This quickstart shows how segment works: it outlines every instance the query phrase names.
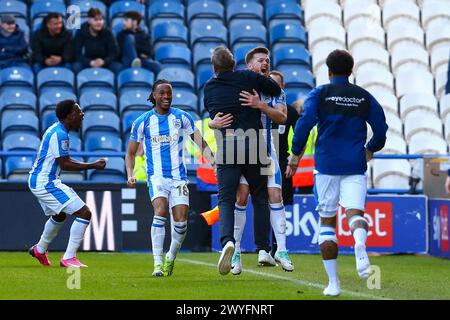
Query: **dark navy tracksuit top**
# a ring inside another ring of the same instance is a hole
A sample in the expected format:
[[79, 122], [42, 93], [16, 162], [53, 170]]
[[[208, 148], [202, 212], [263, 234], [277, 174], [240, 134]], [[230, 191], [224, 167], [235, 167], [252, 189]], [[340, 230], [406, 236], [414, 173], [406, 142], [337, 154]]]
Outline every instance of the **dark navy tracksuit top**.
[[[303, 113], [296, 124], [292, 146], [293, 155], [299, 155], [305, 146], [311, 129], [317, 124], [318, 130], [315, 152], [315, 166], [317, 171], [323, 174], [334, 175], [346, 175], [365, 174], [367, 167], [365, 156], [365, 148], [373, 152], [377, 152], [383, 148], [386, 140], [386, 133], [388, 128], [382, 107], [371, 94], [361, 87], [349, 83], [348, 77], [339, 76], [333, 77], [330, 84], [320, 86], [311, 91], [305, 101]], [[373, 136], [366, 146], [367, 134], [367, 128], [366, 121], [372, 127]]]

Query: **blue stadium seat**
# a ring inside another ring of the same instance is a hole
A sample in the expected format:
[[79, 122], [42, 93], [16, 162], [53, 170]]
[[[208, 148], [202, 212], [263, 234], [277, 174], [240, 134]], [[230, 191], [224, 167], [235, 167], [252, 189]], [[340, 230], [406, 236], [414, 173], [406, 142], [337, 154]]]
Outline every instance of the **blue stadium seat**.
[[199, 65], [196, 71], [196, 84], [197, 90], [202, 88], [208, 80], [212, 78], [214, 75], [212, 67], [210, 64], [202, 64], [200, 65]]
[[223, 5], [219, 2], [213, 1], [197, 1], [192, 3], [187, 6], [187, 21], [189, 22], [193, 19], [199, 19], [197, 18], [206, 19], [216, 19], [223, 20], [225, 16], [224, 9]]
[[265, 10], [266, 24], [269, 24], [271, 20], [276, 19], [298, 19], [303, 22], [303, 12], [299, 4], [291, 1], [282, 0], [266, 5]]
[[103, 68], [87, 68], [78, 73], [77, 78], [77, 87], [79, 94], [92, 89], [94, 90], [98, 90], [98, 88], [102, 88], [103, 90], [107, 90], [113, 93], [115, 86], [114, 73], [107, 69]]
[[266, 43], [266, 29], [262, 23], [256, 20], [247, 20], [238, 23], [234, 23], [230, 28], [230, 40], [229, 42], [231, 46], [238, 42], [257, 42]]
[[292, 44], [290, 47], [281, 48], [274, 52], [273, 57], [273, 64], [276, 69], [279, 65], [286, 64], [290, 64], [303, 65], [307, 67], [311, 67], [311, 57], [308, 51], [302, 46]]
[[206, 112], [206, 110], [204, 104], [204, 88], [202, 88], [198, 90], [197, 94], [199, 98], [199, 105], [198, 103], [199, 108], [198, 110], [200, 115], [201, 115]]
[[44, 134], [47, 129], [56, 122], [58, 121], [54, 110], [48, 110], [44, 112], [43, 112], [40, 118], [41, 120], [41, 134]]
[[193, 62], [195, 69], [200, 63], [205, 64], [203, 63], [210, 64], [211, 55], [212, 55], [214, 48], [215, 48], [220, 44], [213, 42], [200, 42], [195, 45], [193, 49]]
[[2, 143], [4, 151], [37, 151], [40, 146], [40, 139], [35, 135], [25, 132], [17, 132], [10, 134], [4, 138]]
[[282, 23], [283, 24], [278, 24], [271, 28], [270, 27], [269, 33], [270, 45], [273, 51], [276, 50], [273, 48], [275, 44], [289, 42], [300, 43], [306, 45], [306, 36], [305, 29], [299, 25], [290, 23], [286, 24]]
[[180, 2], [173, 0], [165, 0], [159, 1], [154, 2], [149, 6], [147, 11], [150, 23], [155, 19], [179, 19], [183, 23], [185, 16], [185, 9], [184, 5]]
[[101, 90], [95, 91], [89, 91], [81, 94], [80, 99], [80, 106], [83, 111], [92, 110], [108, 110], [112, 111], [117, 112], [117, 99], [115, 94], [108, 91], [104, 91], [100, 89]]
[[83, 0], [74, 0], [76, 1], [71, 0], [71, 4], [79, 6], [80, 10], [81, 17], [87, 17], [87, 14], [91, 7], [92, 8], [98, 8], [102, 13], [105, 18], [107, 16], [107, 12], [105, 4], [103, 2], [94, 0], [87, 0], [89, 1]]
[[80, 137], [75, 135], [72, 133], [70, 133], [70, 144], [69, 142], [70, 151], [76, 152], [80, 152], [82, 149], [82, 145]]
[[[39, 138], [34, 135], [27, 133], [13, 133], [4, 138], [3, 143], [3, 150], [8, 151], [35, 151], [39, 150], [40, 142]], [[7, 157], [5, 163], [5, 177], [9, 180], [17, 180], [26, 181], [28, 177], [28, 173], [32, 166], [35, 157], [23, 156], [22, 157], [16, 156], [11, 157]], [[0, 169], [1, 172], [1, 166]]]
[[46, 89], [51, 88], [57, 87], [61, 90], [66, 90], [73, 93], [75, 86], [75, 77], [73, 73], [70, 69], [59, 67], [52, 67], [50, 68], [45, 68], [40, 71], [37, 76], [37, 87], [40, 93], [43, 93]]
[[[122, 183], [126, 182], [125, 162], [123, 158], [115, 157], [109, 157], [104, 170], [88, 170], [87, 173], [88, 180], [97, 182], [114, 183]], [[95, 161], [98, 158], [89, 158], [88, 161], [91, 162]]]
[[128, 11], [135, 11], [139, 12], [145, 19], [146, 12], [145, 14], [145, 5], [141, 3], [134, 1], [116, 1], [111, 4], [109, 8], [109, 21], [111, 22], [114, 18], [123, 16], [124, 13]]
[[29, 44], [30, 40], [30, 29], [26, 20], [22, 18], [16, 18], [16, 23], [20, 29], [21, 30], [23, 31], [25, 35], [25, 38]]
[[24, 3], [19, 1], [13, 0], [4, 0], [0, 2], [0, 12], [3, 14], [11, 14], [18, 18], [22, 17], [20, 18], [26, 19], [28, 18], [27, 11], [27, 5]]
[[124, 113], [121, 118], [122, 122], [122, 136], [124, 139], [126, 135], [130, 133], [133, 122], [141, 115], [145, 112], [142, 111], [129, 111], [125, 113]]
[[234, 47], [233, 55], [236, 62], [236, 65], [241, 64], [245, 64], [245, 57], [247, 53], [248, 52], [252, 49], [256, 47], [255, 46], [254, 44], [250, 44], [244, 43], [242, 44]]
[[159, 42], [182, 43], [186, 43], [187, 45], [188, 39], [188, 30], [184, 24], [176, 21], [165, 21], [154, 25], [151, 31], [151, 36], [156, 48], [156, 46]]
[[129, 89], [134, 90], [140, 89], [141, 90], [150, 90], [154, 81], [154, 74], [146, 69], [140, 68], [129, 68], [120, 72], [117, 79], [117, 84], [118, 90], [122, 93], [129, 90]]
[[155, 53], [155, 57], [157, 61], [158, 61], [164, 65], [164, 67], [181, 67], [190, 69], [192, 56], [190, 49], [182, 45], [178, 45], [164, 44], [159, 46]]
[[179, 108], [188, 112], [192, 112], [196, 113], [197, 111], [198, 98], [197, 97], [193, 92], [186, 90], [181, 89], [177, 89], [173, 94], [172, 106]]
[[234, 1], [228, 4], [227, 9], [227, 23], [229, 24], [234, 19], [259, 19], [262, 23], [263, 17], [263, 7], [261, 4], [250, 1], [242, 0], [244, 1]]
[[45, 111], [51, 109], [49, 110], [54, 110], [56, 107], [57, 103], [63, 100], [69, 99], [77, 101], [75, 94], [70, 92], [64, 91], [62, 91], [57, 88], [49, 88], [46, 92], [42, 93], [39, 98], [39, 113], [41, 114]]
[[24, 109], [37, 110], [37, 99], [34, 93], [30, 92], [30, 91], [19, 88], [16, 89], [12, 88], [5, 91], [0, 95], [0, 112], [5, 110], [12, 109]]
[[171, 83], [173, 87], [180, 87], [189, 88], [193, 90], [195, 87], [194, 81], [194, 77], [193, 73], [189, 70], [188, 70], [181, 68], [168, 68], [164, 69], [159, 73], [158, 78], [162, 78], [167, 80]]
[[286, 100], [288, 105], [292, 105], [295, 101], [300, 99], [305, 100], [307, 95], [308, 95], [311, 90], [312, 89], [306, 88], [286, 88], [284, 89], [286, 96]]
[[282, 72], [284, 76], [284, 81], [287, 88], [304, 88], [313, 89], [315, 85], [314, 81], [314, 77], [309, 70], [302, 69], [298, 69], [297, 67], [290, 65], [283, 65], [278, 68], [278, 71]]
[[29, 172], [33, 165], [34, 157], [23, 156], [21, 157], [16, 156], [12, 156], [6, 158], [4, 165], [5, 171], [5, 178], [10, 181], [25, 182], [28, 180]]
[[127, 111], [131, 110], [144, 112], [150, 110], [150, 104], [147, 100], [149, 95], [149, 91], [142, 91], [139, 90], [135, 91], [125, 92], [120, 95], [119, 104], [120, 114], [123, 115]]
[[84, 150], [89, 152], [104, 151], [115, 151], [119, 152], [122, 151], [122, 142], [120, 138], [117, 133], [106, 131], [96, 131], [92, 134], [88, 134], [84, 139]]
[[100, 111], [94, 110], [96, 111], [87, 111], [85, 114], [82, 129], [83, 136], [86, 137], [87, 133], [95, 131], [95, 132], [102, 131], [109, 131], [118, 134], [120, 133], [120, 122], [119, 118], [116, 113], [109, 111]]
[[17, 87], [26, 88], [33, 92], [34, 88], [34, 74], [30, 68], [22, 67], [9, 67], [0, 71], [0, 85], [3, 92], [6, 87]]
[[61, 14], [64, 18], [66, 15], [66, 6], [62, 2], [51, 0], [47, 1], [42, 1], [36, 2], [31, 5], [30, 12], [30, 17], [31, 21], [38, 17], [42, 17], [46, 16], [49, 12], [57, 12]]
[[1, 126], [1, 131], [2, 137], [14, 132], [26, 132], [37, 135], [39, 132], [39, 121], [34, 111], [28, 110], [7, 110], [2, 113]]
[[191, 47], [195, 44], [199, 42], [216, 42], [224, 44], [228, 43], [227, 42], [227, 28], [223, 24], [223, 23], [217, 20], [212, 20], [200, 19], [192, 22], [190, 26], [190, 39]]

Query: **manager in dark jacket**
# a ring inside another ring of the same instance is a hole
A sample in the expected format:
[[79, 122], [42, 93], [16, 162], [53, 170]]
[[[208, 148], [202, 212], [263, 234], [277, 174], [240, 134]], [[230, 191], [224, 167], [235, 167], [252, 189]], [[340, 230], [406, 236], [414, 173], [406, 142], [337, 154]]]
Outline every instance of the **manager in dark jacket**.
[[127, 11], [123, 17], [123, 29], [117, 34], [117, 39], [120, 50], [122, 63], [125, 68], [134, 67], [142, 67], [152, 72], [156, 75], [161, 71], [161, 66], [158, 62], [151, 59], [152, 51], [151, 39], [149, 34], [139, 26], [142, 19], [141, 13], [134, 11]]
[[40, 30], [37, 30], [32, 36], [31, 42], [33, 63], [33, 68], [36, 74], [43, 68], [48, 67], [57, 67], [62, 66], [70, 69], [73, 59], [73, 55], [72, 32], [65, 29], [62, 16], [58, 13], [51, 11], [44, 19]]
[[242, 91], [263, 93], [272, 96], [278, 96], [281, 90], [277, 83], [272, 79], [248, 70], [234, 71], [235, 61], [230, 51], [224, 47], [219, 47], [214, 50], [211, 61], [216, 76], [206, 83], [204, 91], [204, 105], [213, 120], [218, 113], [229, 114], [233, 115], [233, 121], [228, 127], [216, 130], [217, 150], [216, 156], [218, 184], [218, 203], [220, 214], [220, 238], [223, 248], [218, 264], [220, 274], [228, 274], [231, 268], [231, 259], [234, 252], [234, 213], [236, 198], [236, 193], [241, 175], [245, 177], [249, 184], [254, 210], [254, 234], [257, 250], [270, 252], [269, 238], [270, 232], [270, 215], [267, 188], [267, 174], [263, 169], [270, 161], [267, 154], [267, 147], [262, 136], [263, 129], [261, 121], [261, 115], [260, 110], [242, 106], [240, 100], [240, 95]]
[[77, 31], [75, 38], [75, 61], [73, 68], [76, 73], [85, 68], [96, 67], [106, 68], [112, 70], [115, 74], [119, 73], [122, 68], [121, 64], [117, 61], [118, 57], [118, 46], [110, 30], [106, 28], [104, 18], [101, 11], [96, 8], [91, 8], [88, 12], [88, 21], [81, 25], [81, 29]]
[[26, 41], [24, 32], [20, 29], [16, 23], [14, 16], [8, 14], [4, 14], [0, 16], [0, 68], [1, 69], [14, 66], [27, 66], [27, 55], [29, 51], [28, 43]]

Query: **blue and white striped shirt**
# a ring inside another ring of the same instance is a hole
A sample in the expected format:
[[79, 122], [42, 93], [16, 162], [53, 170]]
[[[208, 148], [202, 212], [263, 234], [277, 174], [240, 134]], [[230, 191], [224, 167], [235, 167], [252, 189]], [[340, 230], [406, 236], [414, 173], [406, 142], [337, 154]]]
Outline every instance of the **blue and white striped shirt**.
[[143, 114], [133, 122], [130, 140], [141, 143], [143, 143], [144, 150], [147, 161], [147, 177], [155, 176], [179, 180], [186, 180], [187, 176], [186, 167], [184, 161], [183, 146], [184, 136], [193, 134], [195, 128], [193, 118], [187, 113], [179, 109], [171, 107], [168, 113], [164, 115], [159, 114], [153, 109]]
[[30, 169], [29, 184], [30, 188], [34, 189], [46, 186], [59, 178], [59, 175], [61, 170], [56, 159], [62, 157], [69, 156], [69, 134], [64, 126], [61, 122], [57, 122], [48, 128], [44, 135], [35, 161], [31, 170]]
[[[272, 150], [273, 144], [273, 139], [271, 131], [272, 127], [272, 120], [265, 113], [261, 113], [261, 120], [263, 127], [265, 130], [265, 136], [269, 155], [271, 155], [274, 150]], [[277, 105], [280, 104], [287, 107], [285, 92], [282, 89], [279, 96], [268, 96], [261, 93], [261, 100], [266, 103], [269, 107], [273, 108]]]

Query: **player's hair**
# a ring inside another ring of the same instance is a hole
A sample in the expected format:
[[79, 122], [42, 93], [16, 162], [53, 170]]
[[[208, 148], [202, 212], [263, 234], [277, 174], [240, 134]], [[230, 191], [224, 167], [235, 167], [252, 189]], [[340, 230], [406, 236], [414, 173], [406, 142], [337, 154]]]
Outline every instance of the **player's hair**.
[[272, 75], [274, 75], [280, 77], [282, 83], [284, 83], [284, 77], [283, 73], [280, 73], [282, 72], [275, 70], [273, 70], [269, 72], [269, 76]]
[[245, 60], [246, 64], [248, 64], [253, 58], [255, 54], [259, 53], [263, 53], [269, 55], [270, 55], [270, 52], [268, 48], [261, 46], [251, 49], [247, 54], [246, 53]]
[[98, 8], [90, 8], [87, 15], [88, 15], [89, 18], [94, 18], [98, 16], [104, 17], [103, 16], [103, 15], [102, 11]]
[[214, 70], [218, 72], [228, 71], [232, 71], [234, 69], [235, 65], [235, 61], [233, 55], [228, 48], [227, 48], [223, 46], [220, 46], [215, 48], [211, 56], [211, 62], [214, 67]]
[[69, 100], [64, 100], [59, 102], [56, 106], [56, 115], [57, 117], [60, 121], [65, 120], [68, 115], [73, 111], [76, 104], [77, 104], [76, 101], [68, 99]]
[[354, 59], [348, 51], [344, 50], [335, 50], [329, 54], [326, 60], [326, 64], [331, 72], [335, 75], [345, 75], [349, 76], [352, 72], [354, 64]]
[[153, 105], [154, 107], [156, 104], [156, 102], [153, 96], [153, 93], [156, 89], [158, 85], [163, 84], [169, 84], [170, 86], [170, 82], [168, 80], [164, 79], [157, 79], [154, 83], [153, 82], [152, 89], [148, 98], [147, 101], [150, 101]]
[[139, 12], [135, 11], [128, 11], [124, 13], [123, 18], [128, 18], [137, 21], [139, 25], [142, 19], [142, 16]]

